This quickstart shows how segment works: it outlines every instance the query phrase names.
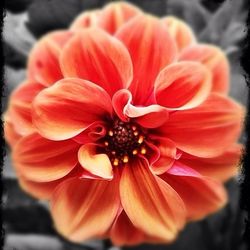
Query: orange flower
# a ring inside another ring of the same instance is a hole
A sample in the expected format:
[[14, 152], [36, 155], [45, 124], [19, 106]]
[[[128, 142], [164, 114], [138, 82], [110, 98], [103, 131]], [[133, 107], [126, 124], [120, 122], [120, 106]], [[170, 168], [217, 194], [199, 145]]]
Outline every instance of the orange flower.
[[229, 64], [224, 54], [218, 47], [197, 43], [193, 32], [185, 23], [174, 17], [168, 17], [161, 19], [145, 14], [134, 6], [122, 2], [109, 4], [103, 9], [83, 13], [74, 21], [69, 30], [56, 31], [47, 35], [37, 43], [30, 54], [27, 80], [16, 89], [11, 97], [8, 110], [5, 115], [5, 137], [13, 149], [13, 161], [22, 188], [37, 198], [50, 200], [52, 216], [57, 230], [65, 237], [76, 242], [93, 238], [110, 238], [115, 245], [132, 245], [144, 242], [172, 242], [186, 222], [202, 218], [218, 210], [225, 204], [227, 197], [222, 183], [236, 174], [241, 147], [236, 143], [240, 134], [244, 108], [227, 96], [229, 85]]

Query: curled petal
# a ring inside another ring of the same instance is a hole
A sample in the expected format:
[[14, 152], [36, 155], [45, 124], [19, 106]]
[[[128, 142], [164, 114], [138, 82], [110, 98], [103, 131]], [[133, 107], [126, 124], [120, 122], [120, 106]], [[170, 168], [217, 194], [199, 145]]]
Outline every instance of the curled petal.
[[94, 144], [88, 144], [81, 146], [81, 147], [78, 152], [78, 159], [81, 165], [84, 169], [88, 171], [92, 174], [103, 178], [106, 179], [112, 179], [113, 177], [113, 172], [111, 163], [108, 156], [105, 154], [101, 153], [97, 153], [97, 146]]
[[235, 176], [239, 172], [239, 168], [240, 160], [242, 153], [243, 149], [242, 145], [238, 144], [235, 144], [226, 150], [226, 151], [219, 155], [215, 157], [211, 158], [203, 158], [190, 155], [186, 153], [183, 153], [182, 156], [179, 161], [187, 166], [189, 166], [204, 176], [206, 176], [210, 177], [219, 181], [226, 181], [231, 178]]
[[113, 95], [112, 101], [113, 107], [117, 115], [121, 120], [126, 122], [127, 121], [129, 120], [129, 117], [127, 117], [125, 112], [128, 105], [131, 104], [132, 99], [132, 95], [131, 95], [130, 91], [123, 89], [118, 91]]
[[174, 189], [180, 196], [184, 202], [187, 209], [188, 220], [195, 220], [204, 218], [207, 215], [216, 211], [224, 206], [227, 200], [227, 195], [225, 190], [222, 184], [211, 179], [207, 177], [202, 176], [198, 173], [192, 169], [182, 164], [176, 163], [173, 167], [168, 170], [167, 173], [161, 176], [166, 182], [174, 188]]
[[116, 37], [122, 41], [128, 49], [132, 59], [134, 71], [134, 75], [133, 80], [129, 88], [133, 94], [134, 102], [137, 105], [147, 104], [152, 103], [152, 94], [154, 81], [161, 69], [175, 60], [176, 54], [176, 48], [174, 43], [167, 31], [167, 28], [157, 19], [151, 16], [143, 15], [139, 15], [120, 28], [116, 33]]
[[153, 128], [158, 127], [165, 123], [168, 118], [168, 111], [167, 109], [156, 104], [144, 107], [136, 106], [132, 105], [132, 96], [129, 90], [122, 89], [122, 90], [116, 92], [112, 99], [113, 106], [116, 113], [120, 119], [124, 121], [128, 121], [131, 118], [135, 119], [136, 122], [142, 126], [148, 128]]
[[99, 21], [98, 23], [101, 28], [105, 30], [111, 34], [113, 34], [121, 27], [132, 18], [141, 13], [143, 13], [138, 8], [133, 5], [126, 2], [121, 2], [117, 3], [111, 3], [107, 5], [106, 6], [100, 14]]
[[159, 153], [160, 155], [157, 161], [150, 167], [154, 174], [160, 175], [167, 171], [173, 164], [176, 158], [177, 152], [176, 146], [174, 142], [166, 138], [162, 139], [161, 138], [159, 145], [156, 147], [159, 149]]
[[98, 22], [98, 18], [100, 14], [101, 11], [97, 10], [90, 10], [92, 11], [87, 11], [82, 14], [79, 15], [72, 23], [70, 27], [70, 30], [74, 31], [78, 31], [83, 29], [86, 28], [90, 27], [97, 26]]
[[74, 78], [68, 78], [59, 81], [51, 87], [44, 90], [36, 97], [33, 103], [33, 122], [43, 136], [53, 140], [62, 140], [71, 138], [79, 134], [91, 125], [95, 120], [101, 120], [112, 112], [112, 104], [109, 95], [100, 87], [88, 81]]
[[55, 82], [63, 78], [59, 63], [59, 57], [61, 53], [62, 49], [66, 43], [71, 37], [72, 33], [68, 31], [57, 31], [48, 34], [41, 39], [34, 47], [31, 52], [28, 63], [28, 78], [33, 81], [39, 82], [45, 86], [50, 86]]
[[155, 145], [154, 142], [145, 141], [146, 146], [147, 150], [147, 158], [146, 158], [148, 162], [151, 169], [152, 171], [152, 165], [153, 167], [154, 163], [158, 161], [160, 157], [160, 151], [158, 145]]
[[179, 19], [173, 16], [169, 16], [164, 18], [163, 17], [162, 22], [167, 26], [168, 30], [168, 31], [171, 36], [175, 41], [179, 52], [185, 48], [197, 42], [194, 34], [192, 31], [192, 30], [186, 23]]
[[229, 63], [226, 57], [224, 52], [219, 48], [215, 46], [211, 45], [201, 44], [197, 44], [187, 48], [183, 50], [179, 57], [180, 61], [184, 60], [197, 61], [203, 64], [211, 71], [212, 75], [212, 91], [223, 94], [227, 94], [229, 90], [229, 82], [230, 72]]
[[44, 89], [44, 86], [40, 84], [33, 82], [27, 82], [18, 86], [15, 90], [11, 95], [9, 105], [9, 110], [8, 114], [10, 121], [14, 121], [13, 126], [16, 132], [17, 132], [21, 135], [26, 135], [31, 134], [35, 132], [35, 129], [32, 123], [32, 119], [31, 112], [32, 102], [35, 97], [40, 91]]
[[117, 90], [128, 86], [131, 81], [133, 74], [132, 63], [128, 52], [124, 45], [117, 39], [98, 28], [90, 28], [79, 32], [72, 38], [64, 49], [61, 58], [61, 67], [65, 77], [76, 77], [91, 81], [102, 87], [112, 96]]
[[77, 151], [79, 147], [77, 143], [71, 140], [61, 141], [60, 142], [48, 140], [44, 138], [37, 134], [31, 134], [31, 135], [21, 138], [14, 148], [13, 155], [14, 162], [18, 172], [23, 176], [28, 179], [32, 181], [45, 182], [56, 180], [66, 175], [74, 168], [77, 163]]
[[158, 104], [159, 104], [170, 109], [177, 110], [194, 108], [203, 102], [207, 98], [210, 93], [211, 87], [211, 76], [209, 71], [202, 64], [195, 62], [179, 62], [170, 65], [163, 69], [158, 76], [155, 83], [156, 100]]
[[125, 114], [129, 117], [131, 118], [135, 118], [137, 123], [144, 127], [149, 128], [153, 128], [158, 127], [165, 123], [167, 121], [168, 117], [168, 111], [164, 108], [158, 105], [152, 105], [145, 107], [138, 107], [131, 105], [133, 104], [128, 104], [125, 110]]
[[80, 134], [74, 137], [73, 139], [80, 144], [84, 144], [94, 142], [100, 139], [106, 135], [106, 123], [102, 121], [97, 121], [93, 123], [90, 126]]
[[156, 237], [167, 242], [173, 241], [179, 231], [184, 225], [186, 216], [185, 207], [182, 201], [176, 192], [168, 184], [158, 177], [152, 174], [145, 160], [142, 159], [132, 162], [127, 166], [123, 170], [120, 183], [120, 190], [121, 202], [126, 213], [134, 225], [148, 235], [152, 237]]
[[118, 187], [117, 189], [119, 179], [116, 176], [112, 181], [71, 178], [59, 185], [56, 189], [53, 195], [51, 205], [52, 216], [57, 230], [65, 237], [73, 241], [78, 242], [93, 238], [99, 237], [106, 233], [106, 232], [110, 227], [114, 220], [120, 206]]
[[244, 110], [242, 106], [230, 99], [218, 94], [211, 94], [204, 103], [197, 107], [189, 110], [183, 110], [174, 112], [169, 116], [169, 120], [161, 127], [157, 129], [156, 133], [173, 140], [178, 148], [190, 154], [200, 157], [214, 157], [220, 155], [236, 142], [240, 135], [243, 121]]

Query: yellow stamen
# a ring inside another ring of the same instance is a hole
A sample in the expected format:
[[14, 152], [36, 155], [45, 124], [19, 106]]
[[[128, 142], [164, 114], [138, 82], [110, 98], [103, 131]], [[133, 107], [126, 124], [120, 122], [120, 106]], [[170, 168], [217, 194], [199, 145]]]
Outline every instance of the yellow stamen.
[[110, 137], [111, 136], [112, 138], [113, 134], [113, 131], [111, 129], [108, 133]]
[[140, 133], [137, 131], [136, 130], [133, 134], [135, 135], [133, 136], [136, 136]]
[[139, 150], [134, 149], [136, 150], [133, 150], [132, 154], [135, 155], [137, 155], [138, 151]]
[[140, 144], [143, 142], [144, 138], [142, 135], [140, 135], [138, 141], [139, 145]]
[[124, 156], [123, 161], [123, 163], [127, 163], [129, 161], [129, 157], [128, 156]]
[[143, 147], [141, 149], [141, 154], [146, 154], [146, 149], [147, 148]]
[[109, 144], [106, 140], [104, 143], [105, 146], [108, 146]]
[[116, 157], [113, 162], [114, 167], [115, 166], [118, 166], [119, 165], [119, 161]]

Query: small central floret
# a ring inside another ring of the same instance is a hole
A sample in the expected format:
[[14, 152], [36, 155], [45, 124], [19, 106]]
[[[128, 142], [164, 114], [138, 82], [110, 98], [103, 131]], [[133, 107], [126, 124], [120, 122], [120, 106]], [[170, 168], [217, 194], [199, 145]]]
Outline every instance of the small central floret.
[[130, 158], [138, 154], [146, 154], [146, 149], [144, 143], [145, 136], [140, 127], [136, 124], [122, 121], [117, 119], [114, 122], [112, 126], [108, 131], [107, 135], [105, 137], [104, 146], [105, 144], [106, 151], [113, 165], [117, 166], [128, 162]]

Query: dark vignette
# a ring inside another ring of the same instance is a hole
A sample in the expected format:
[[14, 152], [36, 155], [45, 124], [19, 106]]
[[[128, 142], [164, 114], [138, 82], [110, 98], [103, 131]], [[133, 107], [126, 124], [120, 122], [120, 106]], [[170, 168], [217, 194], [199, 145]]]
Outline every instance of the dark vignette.
[[[249, 250], [250, 248], [250, 168], [250, 141], [249, 136], [250, 132], [250, 90], [248, 96], [248, 106], [246, 119], [245, 124], [245, 131], [247, 135], [246, 149], [242, 160], [243, 164], [242, 174], [241, 193], [240, 207], [247, 212], [245, 223], [246, 227], [244, 235], [244, 240], [249, 242]], [[246, 4], [249, 12], [248, 14], [247, 23], [246, 30], [247, 28], [247, 35], [244, 41], [244, 45], [242, 49], [242, 53], [240, 63], [245, 72], [245, 76], [248, 88], [250, 88], [250, 4], [248, 0], [246, 0]], [[1, 61], [1, 81], [0, 85], [1, 93], [1, 97], [4, 98], [5, 97], [4, 84], [4, 71], [3, 67], [4, 63], [3, 49], [6, 49], [4, 44], [2, 35], [3, 27], [3, 21], [5, 13], [5, 8], [18, 8], [14, 10], [19, 11], [18, 6], [11, 6], [10, 2], [5, 4], [5, 0], [1, 0], [1, 21], [0, 25], [1, 37], [0, 51]], [[165, 14], [154, 10], [157, 10], [156, 5], [160, 5], [161, 0], [154, 1], [150, 0], [127, 0], [141, 7], [142, 1], [151, 3], [149, 9], [143, 9], [146, 11], [153, 12], [160, 16]], [[216, 8], [225, 1], [222, 0], [203, 0], [204, 5], [205, 5], [212, 10]], [[1, 166], [3, 166], [3, 158], [5, 154], [5, 144], [3, 136], [3, 123], [1, 120]], [[1, 247], [4, 243], [4, 231], [2, 226], [1, 228]], [[109, 1], [102, 1], [98, 0], [100, 1], [95, 1], [99, 7]], [[3, 183], [2, 181], [2, 170], [0, 175], [1, 185], [1, 196], [2, 194]], [[111, 245], [108, 241], [105, 244], [107, 248]], [[2, 116], [2, 100], [0, 106]], [[2, 224], [2, 212], [0, 218]], [[41, 34], [37, 34], [38, 38]], [[3, 205], [1, 201], [1, 209]], [[9, 60], [7, 57], [5, 60]], [[29, 1], [27, 0], [27, 5]], [[32, 30], [32, 27], [29, 28]]]
[[242, 171], [243, 181], [240, 186], [241, 188], [240, 207], [248, 212], [247, 213], [245, 221], [245, 225], [244, 240], [248, 242], [248, 246], [250, 249], [250, 168], [249, 170], [250, 164], [250, 2], [246, 0], [246, 5], [248, 9], [248, 15], [246, 23], [246, 30], [247, 34], [244, 40], [244, 45], [241, 56], [240, 61], [241, 65], [245, 72], [245, 77], [247, 85], [249, 89], [248, 93], [248, 97], [247, 112], [245, 120], [245, 132], [247, 137], [245, 153], [244, 153], [242, 161], [243, 165]]
[[[6, 153], [5, 148], [5, 143], [3, 135], [3, 122], [1, 118], [0, 128], [0, 137], [1, 147], [1, 157], [0, 162], [1, 166], [0, 175], [0, 182], [1, 206], [1, 212], [0, 216], [1, 226], [1, 248], [3, 248], [4, 244], [4, 235], [5, 233], [3, 227], [2, 207], [3, 206], [2, 195], [3, 186], [2, 175], [2, 169], [4, 162], [3, 160]], [[0, 73], [0, 89], [1, 97], [5, 97], [4, 96], [4, 71], [3, 64], [4, 66], [3, 46], [3, 20], [5, 16], [5, 0], [2, 0], [1, 2], [0, 0], [1, 10], [0, 30], [1, 34], [0, 53], [1, 64]], [[1, 117], [2, 117], [3, 108], [2, 105], [2, 98], [1, 98], [0, 107]]]

